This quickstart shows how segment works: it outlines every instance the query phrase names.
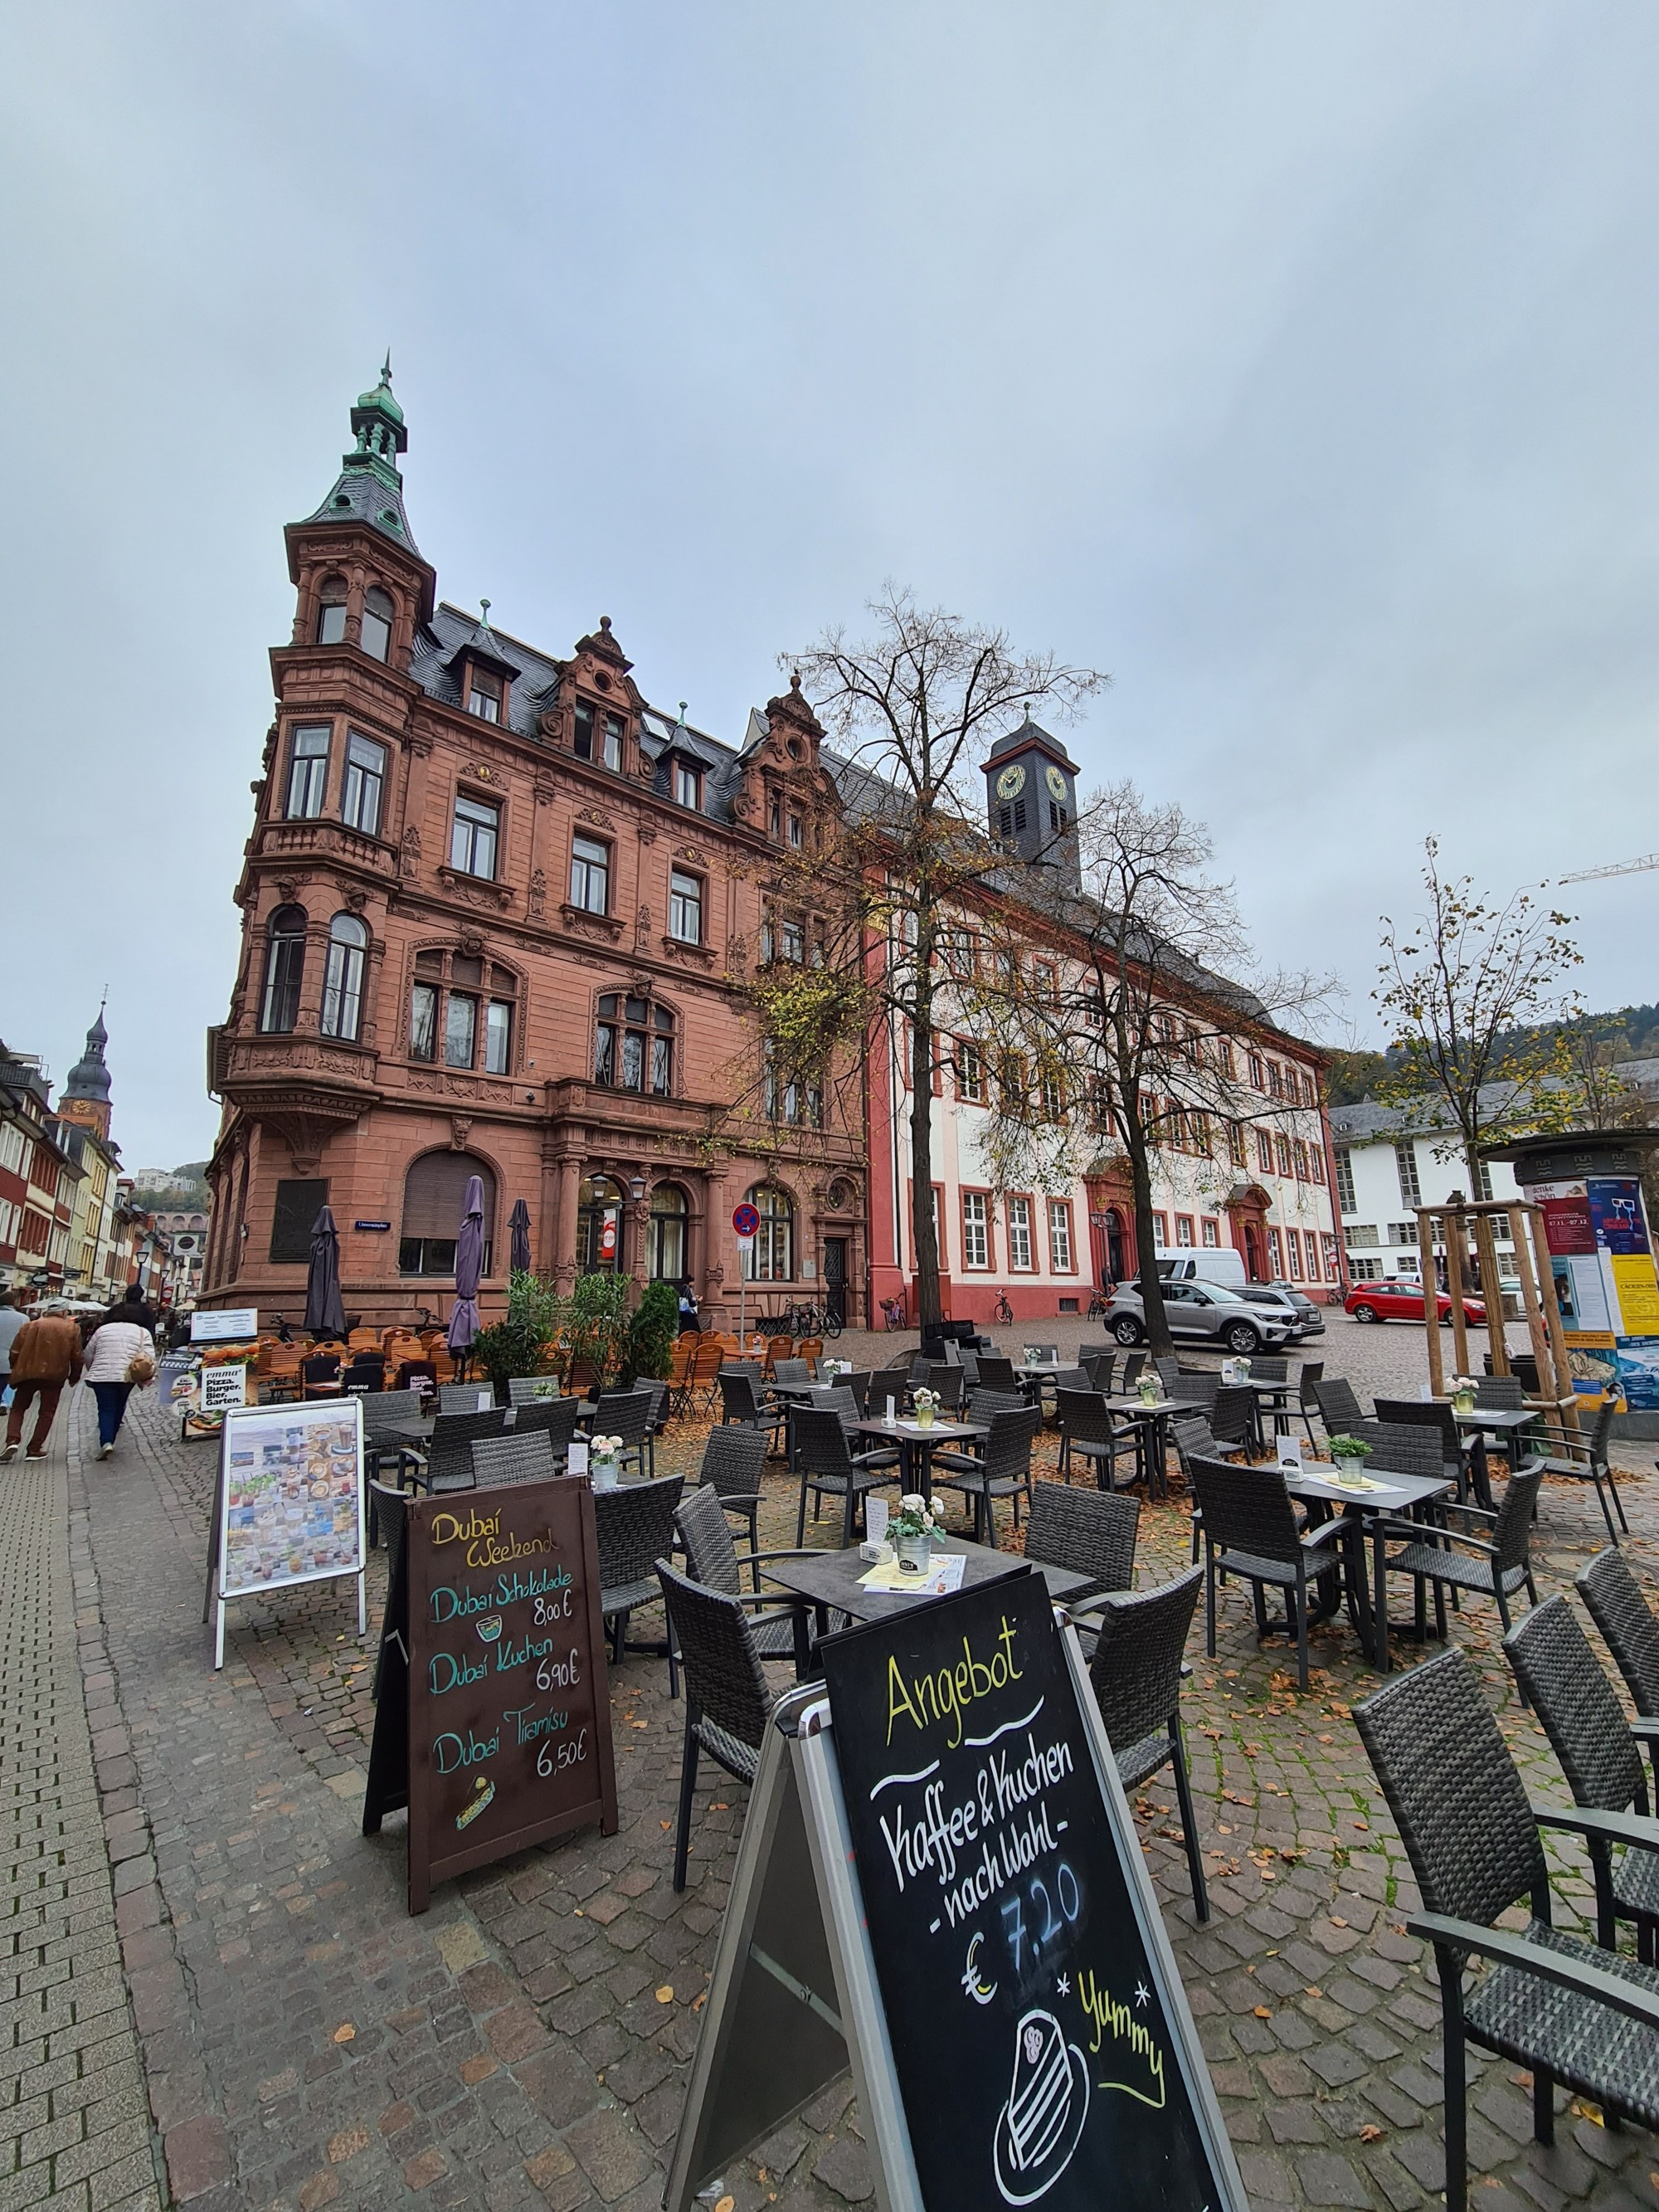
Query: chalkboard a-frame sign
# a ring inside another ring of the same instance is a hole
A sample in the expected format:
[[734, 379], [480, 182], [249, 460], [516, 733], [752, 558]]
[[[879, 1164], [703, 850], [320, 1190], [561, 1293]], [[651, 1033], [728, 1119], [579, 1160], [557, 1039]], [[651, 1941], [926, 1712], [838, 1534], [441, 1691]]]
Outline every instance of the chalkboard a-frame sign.
[[1073, 1631], [1058, 1628], [1042, 1580], [1019, 1574], [825, 1641], [825, 1682], [791, 1694], [762, 1752], [665, 2203], [678, 2212], [850, 2063], [855, 2078], [881, 2212], [1083, 2212], [1123, 2202], [1192, 2212], [1245, 2212], [1245, 2196]]
[[410, 1503], [388, 1594], [376, 1721], [363, 1822], [365, 1834], [377, 1832], [385, 1812], [409, 1806], [408, 1909], [426, 1911], [432, 1884], [592, 1823], [614, 1834], [617, 1816], [592, 1497], [586, 1479], [566, 1477], [456, 1492]]

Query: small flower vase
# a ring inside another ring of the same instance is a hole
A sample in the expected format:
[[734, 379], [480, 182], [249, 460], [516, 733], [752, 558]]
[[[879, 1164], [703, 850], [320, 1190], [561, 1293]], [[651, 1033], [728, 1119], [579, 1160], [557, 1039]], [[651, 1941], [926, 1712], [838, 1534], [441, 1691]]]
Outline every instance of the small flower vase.
[[1143, 1405], [1150, 1407], [1157, 1403], [1158, 1395], [1158, 1386], [1153, 1382], [1144, 1381], [1139, 1384], [1139, 1393]]
[[930, 1558], [930, 1540], [926, 1534], [904, 1534], [895, 1537], [894, 1545], [896, 1559], [902, 1571], [922, 1575], [927, 1571]]
[[618, 1463], [615, 1455], [591, 1456], [590, 1468], [592, 1487], [597, 1491], [609, 1491], [618, 1486]]
[[1454, 1394], [1454, 1404], [1456, 1411], [1466, 1414], [1474, 1412], [1475, 1402], [1475, 1395], [1473, 1389], [1459, 1389]]
[[[917, 1407], [915, 1415], [917, 1425], [922, 1428], [930, 1428], [933, 1424], [935, 1414], [935, 1408], [930, 1405]], [[918, 1540], [923, 1542], [925, 1557], [925, 1540]]]

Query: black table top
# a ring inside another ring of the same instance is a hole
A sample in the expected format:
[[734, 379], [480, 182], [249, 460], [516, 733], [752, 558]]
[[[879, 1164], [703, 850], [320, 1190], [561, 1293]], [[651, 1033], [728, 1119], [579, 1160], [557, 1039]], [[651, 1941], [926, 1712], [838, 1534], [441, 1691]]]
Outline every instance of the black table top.
[[1364, 1512], [1395, 1513], [1443, 1495], [1455, 1486], [1449, 1480], [1396, 1474], [1384, 1469], [1365, 1469], [1367, 1479], [1383, 1486], [1376, 1490], [1353, 1491], [1305, 1464], [1297, 1474], [1286, 1474], [1286, 1486], [1291, 1496], [1322, 1501]]
[[[809, 1600], [866, 1620], [881, 1619], [933, 1601], [923, 1597], [862, 1589], [858, 1578], [871, 1570], [857, 1547], [827, 1552], [811, 1558], [774, 1561], [763, 1569], [769, 1581]], [[960, 1553], [967, 1559], [963, 1587], [969, 1588], [1018, 1571], [1024, 1563], [1018, 1556], [953, 1537], [936, 1540], [931, 1548], [936, 1553]], [[1090, 1577], [1057, 1566], [1038, 1567], [1052, 1597], [1061, 1600], [1092, 1587]]]
[[953, 1442], [973, 1437], [983, 1437], [988, 1434], [988, 1425], [982, 1423], [951, 1421], [937, 1419], [928, 1426], [923, 1426], [913, 1418], [898, 1418], [891, 1422], [878, 1417], [862, 1419], [854, 1425], [860, 1434], [872, 1434], [912, 1443], [930, 1442]]

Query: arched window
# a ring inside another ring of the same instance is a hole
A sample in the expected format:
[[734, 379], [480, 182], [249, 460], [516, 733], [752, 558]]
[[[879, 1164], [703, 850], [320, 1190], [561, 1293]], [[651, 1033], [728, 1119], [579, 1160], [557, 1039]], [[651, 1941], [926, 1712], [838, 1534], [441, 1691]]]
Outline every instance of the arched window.
[[615, 1273], [620, 1263], [622, 1214], [624, 1195], [621, 1185], [611, 1178], [598, 1176], [583, 1180], [579, 1190], [575, 1259], [579, 1273]]
[[793, 1280], [793, 1205], [786, 1192], [771, 1186], [757, 1185], [746, 1195], [760, 1216], [758, 1231], [744, 1262], [746, 1279], [764, 1282], [786, 1282]]
[[640, 1093], [666, 1098], [673, 1092], [674, 1016], [668, 1009], [641, 998], [607, 993], [599, 1000], [594, 1039], [593, 1082]]
[[676, 1184], [659, 1184], [652, 1194], [648, 1228], [647, 1272], [650, 1279], [678, 1282], [686, 1277], [686, 1242], [688, 1204], [684, 1192]]
[[337, 644], [344, 640], [348, 592], [347, 579], [342, 574], [334, 574], [325, 579], [320, 587], [317, 641], [320, 645]]
[[321, 1014], [321, 1029], [323, 1035], [354, 1041], [359, 1036], [365, 951], [369, 936], [364, 923], [352, 914], [337, 914], [331, 925]]
[[457, 1242], [468, 1180], [476, 1174], [483, 1189], [484, 1255], [483, 1273], [490, 1274], [495, 1183], [492, 1170], [482, 1158], [463, 1152], [444, 1151], [423, 1154], [412, 1162], [406, 1174], [398, 1265], [401, 1274], [431, 1277], [453, 1276]]
[[372, 657], [385, 662], [389, 655], [394, 607], [390, 595], [382, 588], [374, 586], [366, 592], [360, 629], [362, 649]]
[[270, 919], [259, 1027], [265, 1033], [292, 1032], [296, 1024], [303, 971], [307, 917], [304, 908], [287, 904], [276, 909]]

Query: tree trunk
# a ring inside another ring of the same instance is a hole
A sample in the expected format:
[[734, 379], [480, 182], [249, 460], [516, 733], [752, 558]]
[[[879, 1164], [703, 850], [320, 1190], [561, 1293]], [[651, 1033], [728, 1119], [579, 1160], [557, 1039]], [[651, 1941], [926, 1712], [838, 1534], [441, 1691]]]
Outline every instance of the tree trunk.
[[919, 916], [910, 1055], [911, 1103], [912, 1235], [917, 1274], [917, 1318], [919, 1328], [942, 1321], [939, 1253], [932, 1180], [932, 1110], [934, 1032], [932, 1014], [932, 958], [933, 933], [931, 914]]
[[1129, 1157], [1139, 1265], [1139, 1277], [1148, 1344], [1153, 1358], [1170, 1356], [1175, 1351], [1168, 1324], [1157, 1267], [1157, 1251], [1152, 1215], [1151, 1174], [1144, 1136], [1137, 1127], [1127, 1132], [1127, 1148]]

